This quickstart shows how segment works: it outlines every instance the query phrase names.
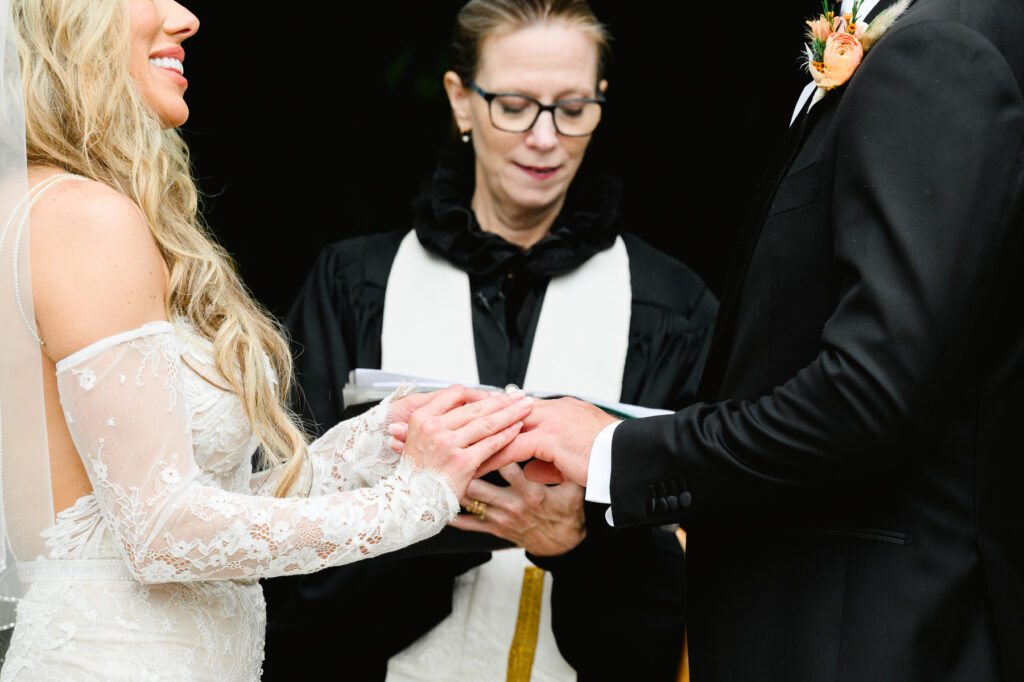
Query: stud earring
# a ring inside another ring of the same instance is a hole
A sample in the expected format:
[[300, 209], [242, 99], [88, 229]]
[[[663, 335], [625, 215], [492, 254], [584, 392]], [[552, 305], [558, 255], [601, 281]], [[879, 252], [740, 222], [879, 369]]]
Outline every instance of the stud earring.
[[471, 140], [471, 130], [466, 130], [461, 133], [461, 142], [468, 144]]

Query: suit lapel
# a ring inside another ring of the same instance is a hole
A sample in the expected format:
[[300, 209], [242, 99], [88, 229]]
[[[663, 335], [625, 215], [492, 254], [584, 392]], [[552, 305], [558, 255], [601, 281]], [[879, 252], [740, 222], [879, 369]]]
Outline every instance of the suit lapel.
[[787, 131], [787, 137], [776, 160], [765, 173], [762, 183], [763, 192], [759, 192], [758, 207], [740, 234], [723, 289], [722, 301], [713, 334], [712, 343], [698, 389], [698, 397], [703, 400], [711, 400], [723, 377], [729, 361], [731, 343], [737, 322], [736, 309], [744, 279], [766, 218], [779, 185], [802, 146], [807, 135], [823, 109], [824, 101], [807, 113], [802, 113]]
[[[723, 288], [722, 299], [709, 353], [698, 389], [698, 398], [702, 400], [713, 400], [729, 363], [731, 342], [736, 330], [736, 308], [747, 270], [778, 187], [827, 104], [834, 104], [828, 98], [839, 99], [841, 92], [834, 92], [816, 105], [808, 112], [805, 108], [786, 132], [786, 140], [781, 146], [782, 151], [764, 175], [763, 192], [759, 192], [758, 206], [739, 238]], [[869, 21], [898, 0], [881, 0], [868, 15], [865, 20]]]

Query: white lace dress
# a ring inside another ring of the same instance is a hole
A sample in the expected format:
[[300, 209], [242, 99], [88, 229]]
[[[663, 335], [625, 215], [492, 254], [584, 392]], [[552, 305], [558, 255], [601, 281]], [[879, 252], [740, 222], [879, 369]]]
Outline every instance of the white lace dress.
[[[252, 475], [250, 459], [257, 443], [240, 401], [227, 390], [213, 363], [209, 344], [180, 326], [159, 322], [97, 343], [58, 363], [58, 384], [66, 420], [95, 491], [61, 513], [45, 534], [49, 555], [18, 566], [29, 589], [19, 606], [13, 638], [0, 680], [259, 680], [263, 651], [266, 611], [257, 578], [315, 571], [397, 549], [437, 533], [458, 511], [458, 503], [445, 477], [419, 468], [387, 449], [388, 400], [361, 417], [339, 424], [311, 446], [310, 466], [303, 479], [308, 498], [271, 498], [276, 472]], [[338, 618], [358, 618], [358, 614], [338, 613]]]

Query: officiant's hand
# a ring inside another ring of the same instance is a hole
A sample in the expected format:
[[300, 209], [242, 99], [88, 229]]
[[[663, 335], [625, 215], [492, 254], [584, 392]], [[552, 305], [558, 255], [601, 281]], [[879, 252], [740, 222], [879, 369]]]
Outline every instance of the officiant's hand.
[[[533, 400], [521, 394], [490, 394], [479, 400], [480, 392], [456, 385], [437, 392], [429, 400], [410, 413], [403, 435], [405, 442], [402, 454], [414, 460], [418, 466], [439, 471], [448, 476], [457, 497], [462, 498], [470, 481], [480, 464], [509, 443], [520, 431], [523, 419], [531, 412]], [[394, 435], [403, 430], [394, 420], [389, 430]], [[397, 415], [392, 409], [392, 420]]]
[[555, 400], [537, 400], [530, 416], [525, 419], [522, 431], [510, 444], [485, 462], [477, 473], [477, 477], [502, 467], [511, 462], [521, 462], [536, 458], [525, 466], [524, 473], [528, 479], [542, 483], [555, 483], [568, 480], [585, 487], [593, 442], [602, 429], [617, 420], [592, 404], [570, 398], [562, 398]]
[[506, 488], [479, 479], [470, 481], [463, 504], [470, 505], [475, 501], [486, 504], [480, 514], [460, 514], [452, 525], [464, 530], [486, 532], [515, 543], [531, 554], [539, 556], [551, 556], [563, 554], [576, 547], [586, 536], [585, 519], [583, 507], [584, 489], [570, 481], [552, 487], [527, 480], [518, 463], [512, 463], [500, 468], [499, 473], [510, 485]]

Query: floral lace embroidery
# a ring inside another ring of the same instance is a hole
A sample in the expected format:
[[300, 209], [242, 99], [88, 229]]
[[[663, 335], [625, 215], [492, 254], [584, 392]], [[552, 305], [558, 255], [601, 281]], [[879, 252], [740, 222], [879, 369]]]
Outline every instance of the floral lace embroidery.
[[[307, 480], [310, 498], [271, 498], [280, 469], [252, 475], [251, 458], [256, 442], [238, 398], [203, 378], [214, 365], [211, 357], [168, 326], [164, 332], [150, 332], [79, 359], [57, 376], [68, 425], [95, 491], [58, 516], [56, 525], [46, 532], [51, 561], [121, 558], [140, 582], [68, 579], [37, 581], [20, 607], [14, 638], [0, 679], [32, 678], [91, 679], [180, 679], [259, 680], [266, 611], [255, 578], [312, 571], [397, 549], [438, 532], [458, 511], [457, 501], [444, 475], [419, 469], [387, 448], [388, 401], [357, 419], [340, 424], [310, 446]], [[67, 668], [68, 660], [83, 667]]]
[[[311, 571], [402, 547], [437, 532], [458, 508], [452, 492], [438, 474], [420, 470], [388, 450], [384, 433], [387, 406], [381, 406], [357, 419], [338, 425], [310, 447], [317, 498], [304, 500], [258, 497], [203, 484], [193, 449], [189, 413], [177, 398], [182, 391], [179, 339], [170, 334], [153, 334], [113, 347], [86, 361], [88, 366], [71, 372], [96, 377], [85, 391], [63, 373], [57, 376], [63, 404], [76, 417], [69, 429], [87, 466], [95, 495], [133, 573], [145, 583], [222, 578], [255, 578]], [[135, 378], [125, 385], [112, 378], [124, 373]]]

